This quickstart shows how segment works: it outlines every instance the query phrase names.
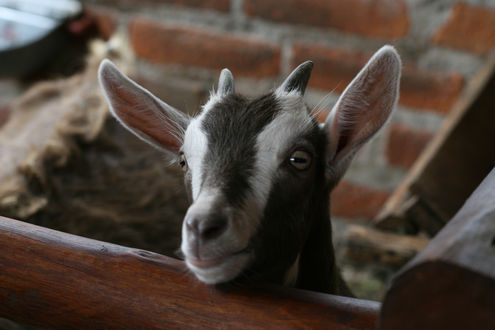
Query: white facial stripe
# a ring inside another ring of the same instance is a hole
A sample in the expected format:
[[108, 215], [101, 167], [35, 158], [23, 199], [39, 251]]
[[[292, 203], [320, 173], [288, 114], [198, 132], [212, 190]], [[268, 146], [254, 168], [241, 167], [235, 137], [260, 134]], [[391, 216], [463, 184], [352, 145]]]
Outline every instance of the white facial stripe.
[[217, 188], [207, 188], [203, 189], [196, 199], [193, 204], [189, 207], [188, 212], [194, 212], [198, 214], [209, 214], [216, 205], [218, 200], [223, 199], [220, 190]]
[[207, 138], [202, 129], [202, 122], [207, 112], [213, 108], [221, 99], [223, 95], [213, 92], [211, 92], [208, 102], [202, 107], [202, 111], [200, 115], [193, 119], [191, 121], [185, 133], [184, 138], [183, 151], [188, 162], [189, 169], [191, 172], [191, 177], [192, 195], [193, 201], [197, 199], [200, 192], [201, 184], [203, 180], [203, 175], [202, 166], [207, 147]]
[[201, 120], [204, 116], [202, 115], [191, 121], [185, 133], [183, 148], [183, 151], [188, 163], [189, 171], [191, 171], [192, 197], [194, 201], [199, 195], [203, 172], [202, 169], [202, 165], [207, 146], [207, 138], [201, 128]]
[[286, 93], [277, 97], [282, 109], [269, 125], [267, 125], [257, 138], [257, 153], [256, 158], [255, 173], [249, 180], [260, 210], [264, 210], [272, 184], [277, 169], [286, 156], [286, 153], [289, 149], [295, 138], [307, 132], [312, 126], [311, 118], [307, 111], [300, 94], [296, 93]]

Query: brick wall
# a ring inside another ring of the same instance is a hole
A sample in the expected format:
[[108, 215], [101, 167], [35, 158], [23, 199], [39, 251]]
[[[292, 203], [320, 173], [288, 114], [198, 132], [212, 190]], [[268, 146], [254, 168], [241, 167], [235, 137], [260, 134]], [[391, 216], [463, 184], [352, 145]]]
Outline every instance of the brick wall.
[[100, 29], [102, 35], [108, 37], [114, 31], [119, 30], [127, 36], [137, 57], [138, 80], [151, 90], [177, 107], [189, 112], [196, 112], [216, 80], [220, 69], [227, 67], [235, 74], [237, 91], [249, 95], [256, 95], [276, 86], [291, 69], [304, 60], [311, 59], [315, 64], [307, 95], [308, 104], [330, 110], [338, 96], [375, 50], [387, 43], [394, 45], [403, 58], [404, 66], [399, 107], [387, 128], [359, 153], [349, 171], [334, 193], [332, 199], [333, 215], [338, 218], [353, 220], [370, 219], [375, 215], [438, 128], [470, 78], [483, 62], [489, 52], [495, 45], [495, 1], [407, 0], [207, 0], [90, 0], [85, 2]]

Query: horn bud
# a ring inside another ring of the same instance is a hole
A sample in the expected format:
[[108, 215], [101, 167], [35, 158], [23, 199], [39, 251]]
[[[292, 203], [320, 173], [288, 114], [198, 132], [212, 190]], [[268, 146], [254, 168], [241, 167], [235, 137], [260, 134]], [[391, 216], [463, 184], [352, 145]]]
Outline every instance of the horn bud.
[[278, 91], [288, 93], [294, 91], [298, 92], [302, 95], [304, 95], [311, 73], [313, 66], [313, 61], [307, 61], [299, 65], [296, 69], [295, 68], [292, 72], [281, 85], [278, 89]]
[[218, 91], [217, 93], [221, 95], [227, 95], [225, 94], [235, 93], [234, 80], [232, 73], [227, 69], [226, 68], [221, 71], [221, 73], [219, 79], [218, 87]]

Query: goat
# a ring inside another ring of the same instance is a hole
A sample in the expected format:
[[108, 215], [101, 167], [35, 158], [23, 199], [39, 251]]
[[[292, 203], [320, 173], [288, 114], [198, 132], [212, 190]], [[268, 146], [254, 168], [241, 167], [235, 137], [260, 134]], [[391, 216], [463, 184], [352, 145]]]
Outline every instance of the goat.
[[314, 64], [309, 60], [296, 68], [276, 90], [254, 99], [248, 99], [235, 93], [233, 76], [227, 68], [221, 71], [217, 91], [212, 93], [199, 115], [190, 117], [166, 104], [125, 76], [108, 59], [102, 62], [99, 69], [99, 80], [112, 113], [126, 128], [143, 140], [175, 157], [182, 168], [191, 204], [183, 220], [181, 250], [188, 268], [204, 283], [215, 284], [233, 281], [269, 282], [322, 292], [347, 295], [351, 295], [338, 271], [334, 256], [329, 209], [329, 193], [343, 175], [356, 151], [385, 124], [397, 102], [401, 67], [401, 61], [393, 46], [383, 46], [369, 61], [344, 91], [323, 124], [319, 124], [302, 99]]

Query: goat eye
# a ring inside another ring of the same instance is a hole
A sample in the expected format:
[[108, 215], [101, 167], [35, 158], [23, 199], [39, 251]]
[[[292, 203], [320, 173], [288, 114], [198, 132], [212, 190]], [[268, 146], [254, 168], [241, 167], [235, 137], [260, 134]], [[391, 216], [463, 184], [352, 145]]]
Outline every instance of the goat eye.
[[186, 158], [185, 158], [184, 154], [180, 154], [179, 159], [179, 163], [180, 165], [184, 172], [185, 171], [186, 171], [188, 167]]
[[298, 170], [305, 170], [309, 168], [311, 164], [312, 158], [310, 154], [308, 152], [300, 150], [296, 150], [298, 151], [293, 152], [290, 157], [289, 160], [291, 165]]

